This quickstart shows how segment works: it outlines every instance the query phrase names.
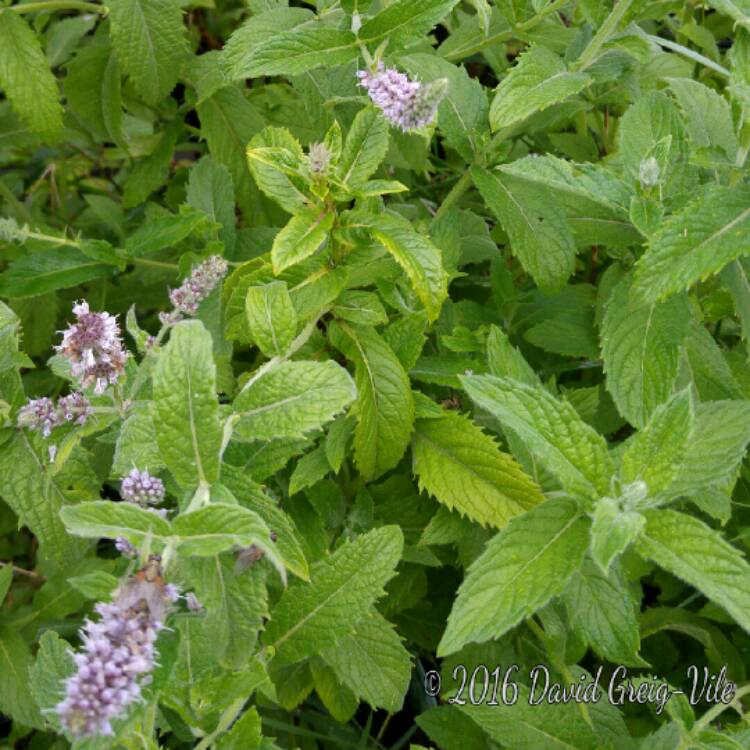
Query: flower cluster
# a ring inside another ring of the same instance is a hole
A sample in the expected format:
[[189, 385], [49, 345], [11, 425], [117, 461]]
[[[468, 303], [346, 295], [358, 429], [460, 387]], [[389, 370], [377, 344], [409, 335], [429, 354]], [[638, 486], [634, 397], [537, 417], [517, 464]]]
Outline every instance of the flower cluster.
[[325, 143], [314, 143], [310, 145], [308, 152], [308, 160], [310, 172], [314, 175], [321, 176], [325, 174], [329, 166], [331, 158], [331, 152]]
[[123, 350], [119, 327], [115, 317], [105, 312], [101, 313], [90, 312], [88, 302], [84, 301], [73, 305], [73, 312], [78, 320], [63, 332], [63, 342], [54, 348], [70, 362], [72, 375], [85, 387], [94, 384], [94, 392], [101, 395], [108, 385], [116, 383], [124, 368], [128, 353]]
[[447, 79], [441, 79], [425, 85], [417, 81], [411, 80], [404, 74], [393, 68], [385, 68], [381, 62], [375, 72], [367, 71], [358, 71], [359, 85], [365, 88], [370, 98], [392, 124], [404, 131], [414, 130], [429, 124], [433, 121], [439, 105], [447, 91]]
[[184, 315], [194, 315], [197, 311], [199, 305], [221, 281], [227, 273], [228, 265], [226, 261], [218, 255], [214, 255], [205, 260], [192, 270], [191, 275], [176, 289], [170, 291], [170, 300], [174, 308], [171, 312], [160, 314], [161, 322], [166, 325], [172, 325], [181, 320]]
[[19, 410], [18, 419], [18, 427], [26, 427], [32, 430], [39, 430], [46, 439], [51, 433], [52, 429], [68, 421], [82, 426], [93, 411], [88, 399], [81, 392], [75, 392], [60, 399], [57, 405], [49, 398], [30, 399], [26, 405]]
[[121, 494], [124, 500], [145, 507], [149, 505], [157, 505], [161, 503], [164, 498], [165, 490], [163, 482], [158, 477], [152, 477], [147, 470], [142, 472], [135, 468], [123, 480], [121, 486]]
[[155, 665], [155, 641], [166, 617], [173, 593], [160, 583], [157, 575], [141, 572], [126, 582], [119, 590], [113, 603], [98, 603], [94, 609], [100, 617], [99, 621], [86, 620], [81, 633], [83, 650], [73, 656], [78, 670], [65, 681], [65, 697], [55, 708], [62, 724], [75, 738], [97, 734], [112, 735], [111, 720], [122, 715], [129, 705], [141, 696], [141, 687], [137, 679], [152, 672]]

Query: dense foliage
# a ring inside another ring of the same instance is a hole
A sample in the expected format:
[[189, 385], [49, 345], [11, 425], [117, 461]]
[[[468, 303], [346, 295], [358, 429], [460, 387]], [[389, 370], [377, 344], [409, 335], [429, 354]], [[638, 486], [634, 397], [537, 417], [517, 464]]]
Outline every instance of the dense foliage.
[[[666, 750], [750, 748], [750, 726], [742, 705], [750, 659], [750, 474], [745, 452], [750, 436], [750, 180], [750, 4], [745, 0], [331, 0], [288, 6], [285, 0], [32, 0], [0, 7], [0, 409], [0, 742], [7, 748], [331, 748]], [[533, 666], [541, 664], [560, 685], [602, 683], [598, 701], [534, 701]], [[605, 688], [626, 673], [648, 699]], [[704, 673], [735, 684], [734, 692], [700, 691]]]

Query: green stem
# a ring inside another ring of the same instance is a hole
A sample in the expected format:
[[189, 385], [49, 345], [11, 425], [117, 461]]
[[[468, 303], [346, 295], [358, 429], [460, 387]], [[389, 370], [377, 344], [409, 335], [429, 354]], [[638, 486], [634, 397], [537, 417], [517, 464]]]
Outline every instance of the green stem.
[[172, 263], [146, 259], [142, 258], [129, 258], [127, 261], [135, 265], [139, 265], [148, 267], [159, 268], [172, 271], [179, 271], [179, 265]]
[[216, 738], [228, 730], [239, 714], [244, 706], [247, 699], [243, 697], [234, 701], [222, 714], [215, 730], [205, 737], [195, 746], [195, 750], [206, 750], [213, 745]]
[[694, 724], [690, 734], [695, 737], [729, 707], [734, 707], [742, 716], [742, 707], [739, 701], [743, 696], [750, 693], [750, 682], [737, 690], [733, 699], [729, 704], [719, 703], [709, 710], [698, 720]]
[[38, 2], [34, 2], [23, 4], [18, 4], [0, 9], [0, 12], [5, 11], [12, 11], [21, 14], [43, 11], [70, 10], [77, 10], [93, 12], [106, 16], [109, 12], [109, 7], [80, 0], [41, 0]]
[[462, 196], [471, 185], [472, 181], [470, 170], [467, 169], [458, 181], [454, 185], [446, 196], [435, 214], [435, 218], [439, 217], [451, 208]]
[[697, 52], [675, 42], [653, 35], [646, 35], [648, 39], [664, 48], [671, 50], [708, 68], [728, 78], [732, 75], [729, 70]]
[[[36, 232], [28, 232], [26, 235], [27, 239], [34, 239], [36, 240], [54, 243], [60, 245], [79, 247], [80, 243], [77, 241]], [[12, 6], [12, 9], [22, 6]]]
[[598, 55], [602, 47], [617, 29], [622, 20], [632, 4], [633, 0], [618, 0], [612, 11], [602, 24], [594, 36], [587, 45], [573, 68], [580, 71], [584, 70], [592, 64]]

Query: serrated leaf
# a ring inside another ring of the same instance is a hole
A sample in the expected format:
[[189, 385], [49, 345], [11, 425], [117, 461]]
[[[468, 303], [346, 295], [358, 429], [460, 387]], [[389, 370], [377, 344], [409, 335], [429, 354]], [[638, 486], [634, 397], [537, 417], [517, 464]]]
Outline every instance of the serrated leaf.
[[567, 581], [580, 564], [586, 548], [588, 521], [581, 516], [576, 503], [568, 499], [561, 498], [542, 503], [523, 515], [515, 518], [487, 544], [485, 550], [469, 568], [460, 588], [438, 649], [438, 656], [453, 653], [469, 642], [483, 642], [500, 636], [523, 619], [532, 614], [565, 588]]
[[19, 631], [10, 625], [2, 624], [0, 628], [0, 710], [20, 725], [38, 729], [44, 729], [44, 721], [32, 696], [29, 673], [34, 662], [27, 644]]
[[109, 6], [110, 31], [113, 45], [123, 69], [130, 77], [138, 93], [150, 104], [155, 104], [171, 92], [178, 80], [187, 51], [184, 34], [181, 8], [178, 0], [113, 0]]
[[445, 414], [442, 418], [417, 420], [413, 445], [414, 472], [418, 475], [420, 489], [426, 490], [447, 507], [460, 513], [481, 524], [503, 528], [512, 517], [522, 514], [544, 499], [540, 489], [521, 468], [512, 456], [499, 450], [494, 440], [467, 418], [457, 414]]
[[335, 215], [319, 207], [309, 207], [299, 211], [275, 237], [271, 252], [274, 273], [278, 275], [287, 268], [301, 262], [316, 252], [326, 242], [334, 220]]
[[380, 112], [372, 106], [358, 112], [347, 134], [339, 163], [336, 168], [342, 183], [355, 188], [363, 183], [373, 174], [385, 157], [389, 142], [387, 122]]
[[517, 58], [518, 62], [503, 79], [497, 88], [490, 109], [490, 123], [493, 130], [510, 127], [547, 108], [554, 104], [561, 102], [578, 93], [592, 82], [587, 74], [569, 72], [561, 58], [540, 44], [532, 46]]
[[0, 12], [0, 86], [23, 121], [34, 131], [49, 140], [55, 140], [62, 128], [62, 108], [59, 101], [58, 85], [35, 33], [18, 13]]
[[211, 221], [221, 225], [219, 236], [223, 243], [226, 257], [233, 257], [236, 238], [235, 195], [232, 175], [224, 165], [207, 156], [200, 159], [196, 165], [191, 168], [186, 197], [188, 204], [207, 215]]
[[598, 500], [594, 509], [591, 531], [591, 556], [603, 572], [607, 574], [612, 561], [620, 554], [638, 537], [645, 523], [644, 517], [638, 512], [631, 510], [622, 510], [616, 499], [604, 497]]
[[719, 272], [725, 266], [750, 250], [747, 237], [750, 226], [750, 186], [732, 186], [708, 185], [681, 210], [668, 219], [650, 239], [647, 250], [636, 263], [633, 293], [645, 302], [651, 303], [687, 289], [693, 284]]
[[142, 508], [132, 503], [107, 501], [103, 500], [82, 503], [72, 506], [65, 506], [60, 512], [60, 518], [70, 533], [86, 538], [107, 538], [114, 539], [119, 536], [125, 537], [138, 547], [147, 538], [165, 541], [171, 534], [170, 523], [154, 512]]
[[113, 474], [120, 476], [126, 476], [132, 469], [147, 470], [153, 472], [164, 466], [157, 442], [155, 426], [153, 420], [153, 404], [149, 403], [142, 406], [135, 407], [124, 421], [116, 444], [112, 467]]
[[402, 551], [404, 537], [397, 526], [383, 526], [360, 536], [353, 542], [346, 542], [329, 557], [316, 563], [311, 570], [310, 584], [293, 584], [283, 594], [273, 610], [262, 639], [264, 644], [274, 648], [276, 660], [281, 664], [289, 664], [299, 661], [336, 645], [340, 639], [352, 633], [357, 623], [366, 616], [375, 600], [383, 594], [383, 586], [393, 576]]
[[661, 304], [636, 304], [631, 301], [632, 278], [628, 277], [620, 282], [612, 292], [606, 306], [601, 328], [602, 353], [607, 387], [620, 413], [636, 427], [643, 427], [658, 405], [667, 400], [672, 392], [679, 370], [680, 347], [687, 332], [690, 312], [686, 299], [681, 295]]
[[704, 593], [710, 600], [723, 607], [745, 631], [750, 632], [750, 566], [738, 550], [726, 542], [720, 534], [699, 520], [680, 512], [668, 509], [645, 510], [646, 525], [643, 533], [635, 545], [638, 553]]
[[540, 386], [530, 386], [519, 381], [486, 375], [459, 376], [463, 387], [476, 404], [491, 413], [520, 436], [542, 464], [556, 475], [563, 487], [573, 494], [596, 497], [608, 491], [614, 469], [604, 439], [582, 420], [570, 404], [557, 399]]
[[145, 223], [129, 236], [125, 243], [125, 253], [132, 257], [141, 257], [153, 254], [160, 250], [174, 246], [188, 237], [195, 231], [205, 225], [208, 219], [205, 214], [190, 207], [184, 206], [182, 210], [176, 214], [167, 213]]
[[70, 676], [75, 670], [75, 663], [68, 643], [64, 640], [53, 630], [45, 631], [39, 640], [39, 646], [34, 663], [29, 669], [28, 673], [30, 689], [38, 707], [47, 721], [54, 728], [59, 731], [60, 723], [54, 708], [64, 698], [64, 679]]
[[510, 240], [510, 248], [521, 264], [542, 290], [549, 293], [559, 290], [573, 272], [575, 264], [576, 246], [562, 207], [556, 202], [550, 201], [548, 190], [521, 181], [511, 175], [471, 167], [472, 179], [492, 213], [499, 219]]
[[277, 281], [261, 286], [251, 286], [247, 292], [245, 303], [248, 326], [255, 343], [266, 356], [270, 357], [283, 354], [288, 348], [295, 337], [297, 326], [296, 313], [285, 282]]
[[375, 293], [358, 290], [344, 291], [337, 300], [332, 311], [337, 318], [359, 325], [366, 325], [377, 326], [388, 322], [388, 316], [379, 298]]
[[358, 37], [367, 44], [376, 44], [387, 38], [391, 47], [404, 45], [411, 40], [420, 38], [447, 15], [456, 4], [456, 0], [396, 0], [363, 24]]
[[391, 624], [374, 609], [367, 616], [358, 622], [353, 633], [342, 638], [336, 647], [321, 652], [321, 657], [332, 669], [339, 681], [346, 685], [356, 696], [366, 701], [374, 708], [382, 708], [390, 712], [401, 710], [411, 674], [411, 658]]
[[397, 464], [405, 452], [414, 424], [414, 404], [408, 377], [394, 353], [382, 338], [372, 328], [352, 326], [343, 322], [330, 326], [331, 339], [334, 346], [355, 362], [356, 369], [355, 378], [357, 394], [356, 414], [357, 420], [354, 437], [354, 455], [357, 468], [367, 480], [376, 478]]
[[183, 321], [172, 328], [169, 341], [161, 352], [153, 373], [154, 417], [160, 425], [156, 432], [157, 442], [165, 464], [180, 485], [194, 488], [200, 482], [213, 483], [218, 478], [220, 448], [222, 436], [216, 387], [216, 369], [213, 358], [213, 342], [210, 334], [199, 321]]
[[356, 397], [356, 389], [350, 375], [334, 361], [321, 362], [300, 361], [284, 363], [264, 375], [236, 397], [233, 408], [240, 418], [234, 433], [237, 438], [248, 440], [266, 440], [285, 437], [299, 437], [329, 421]]

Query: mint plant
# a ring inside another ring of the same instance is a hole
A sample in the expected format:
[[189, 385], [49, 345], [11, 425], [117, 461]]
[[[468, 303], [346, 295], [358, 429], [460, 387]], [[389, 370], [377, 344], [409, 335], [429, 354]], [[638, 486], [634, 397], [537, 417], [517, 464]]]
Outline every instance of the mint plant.
[[409, 0], [311, 3], [150, 0], [32, 0], [0, 5], [0, 745], [18, 750], [364, 748], [639, 750], [726, 750], [750, 747], [750, 604], [748, 444], [750, 440], [750, 182], [750, 5], [743, 1]]

